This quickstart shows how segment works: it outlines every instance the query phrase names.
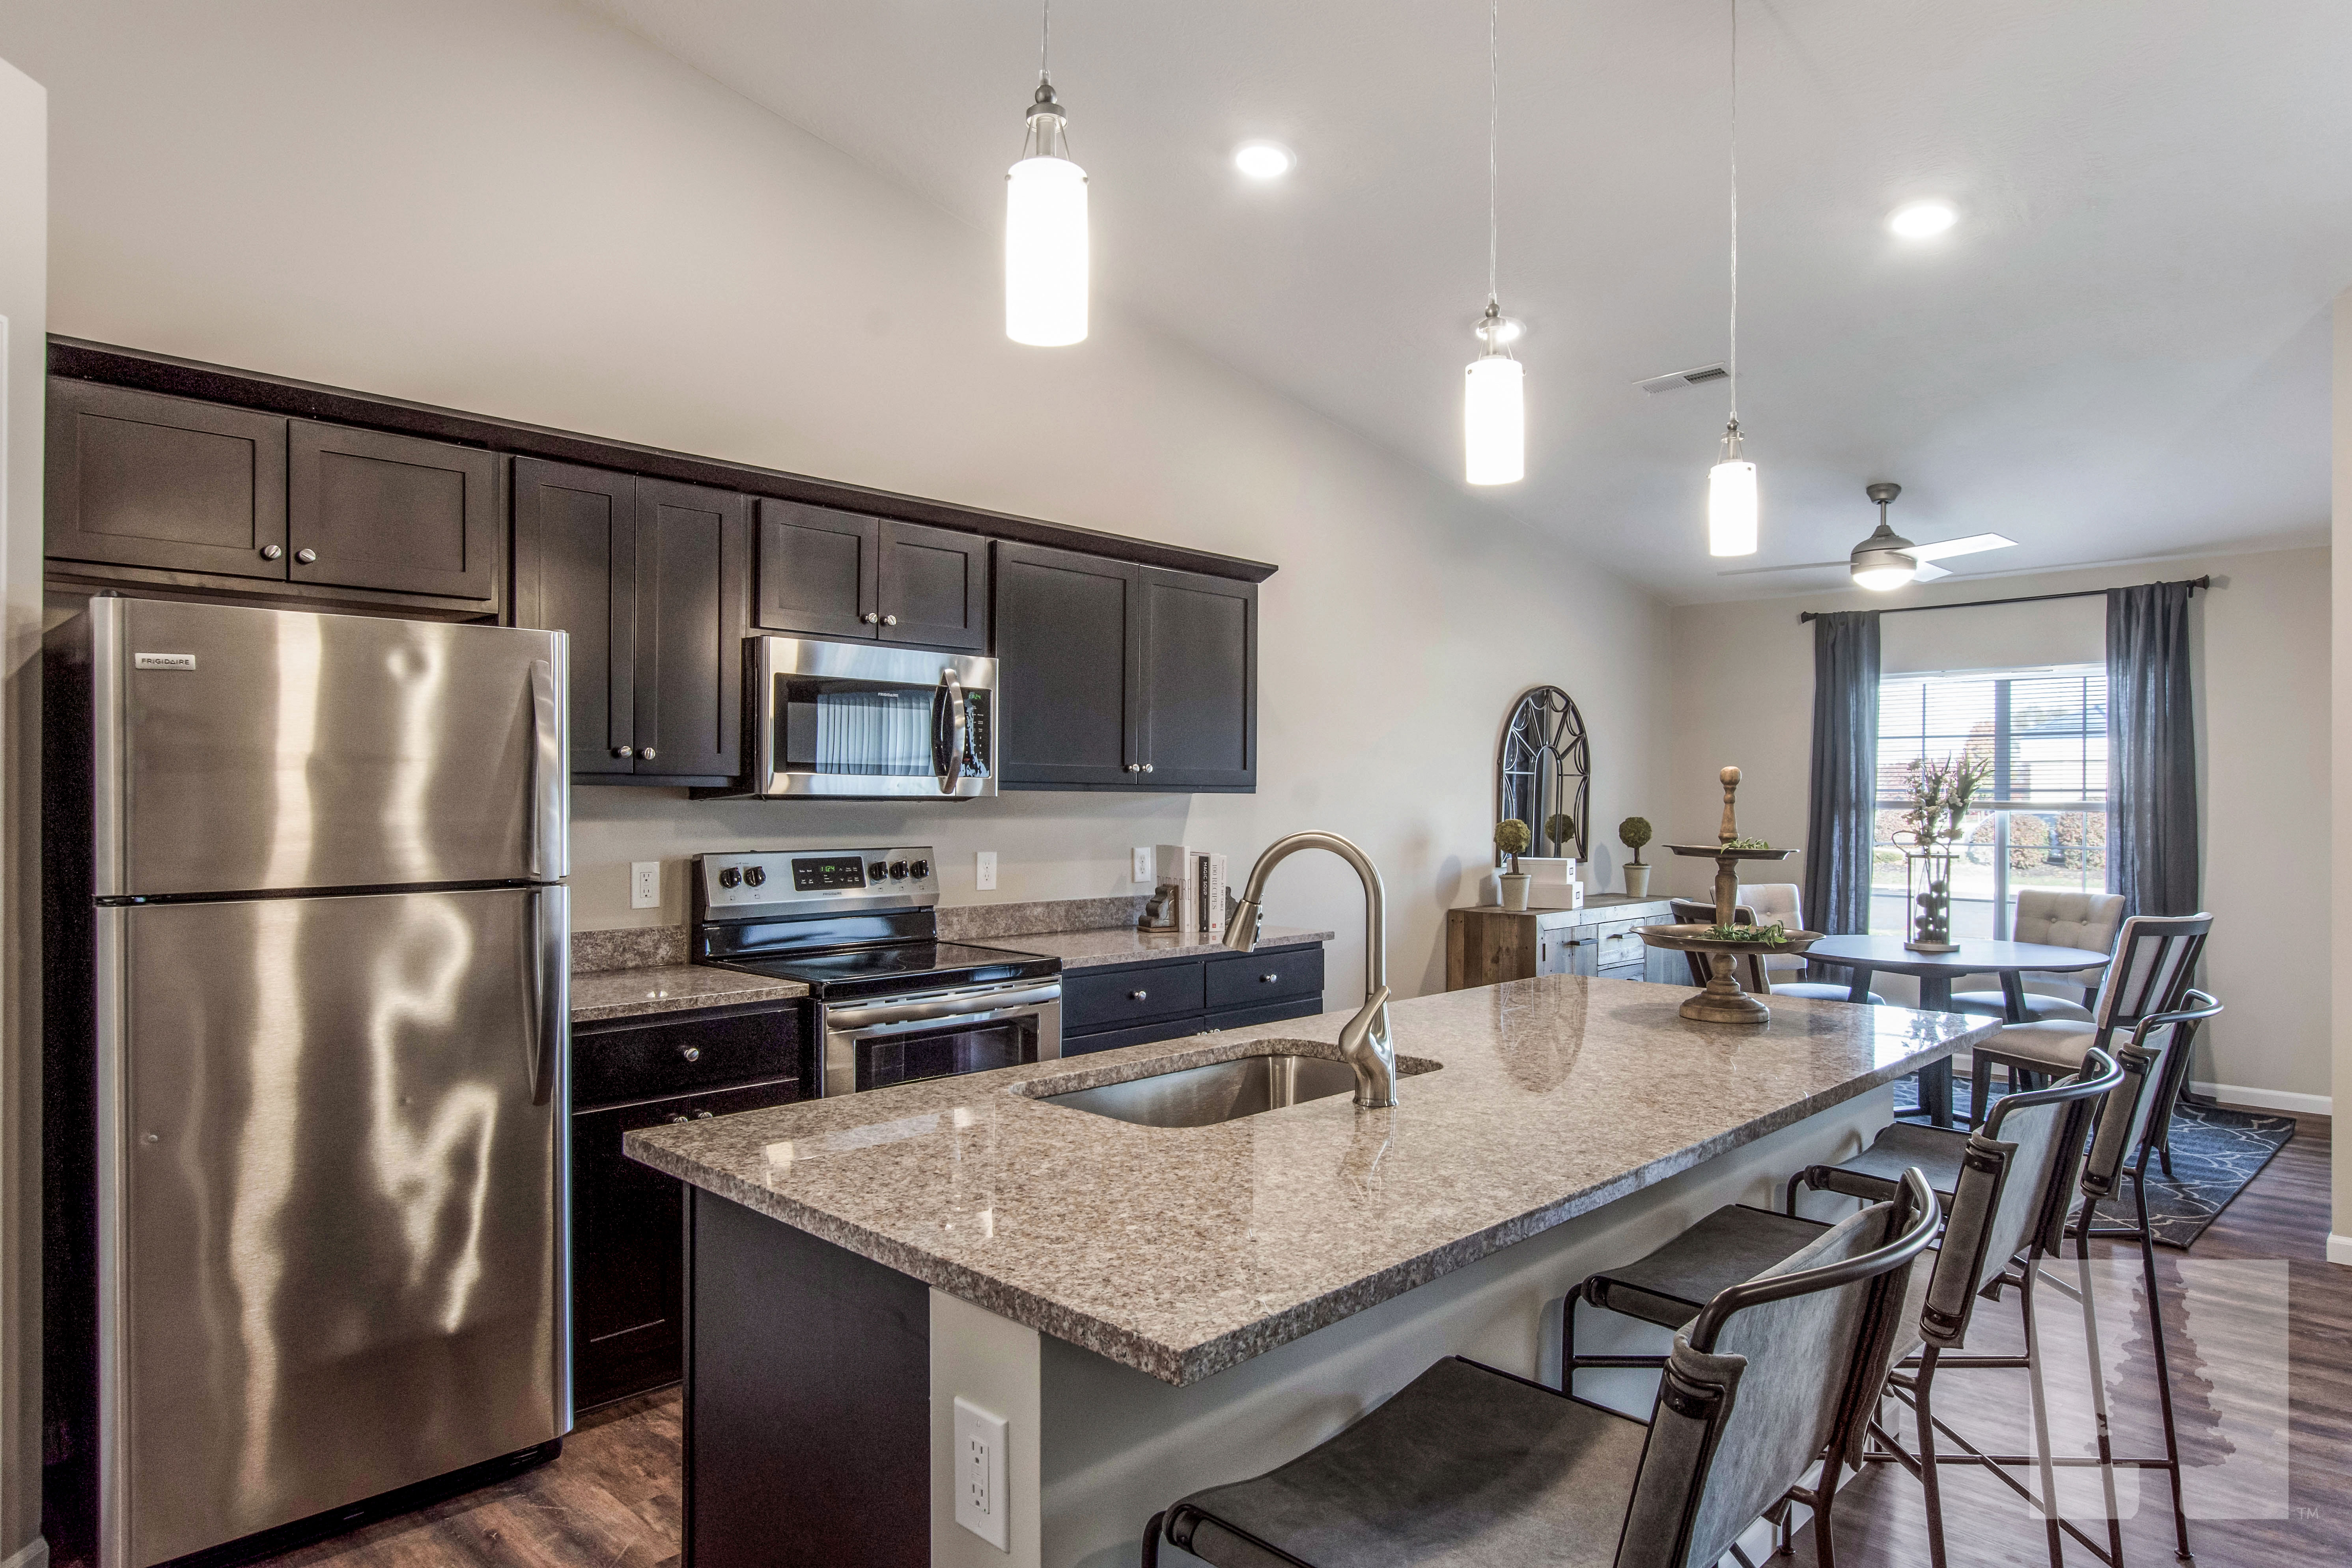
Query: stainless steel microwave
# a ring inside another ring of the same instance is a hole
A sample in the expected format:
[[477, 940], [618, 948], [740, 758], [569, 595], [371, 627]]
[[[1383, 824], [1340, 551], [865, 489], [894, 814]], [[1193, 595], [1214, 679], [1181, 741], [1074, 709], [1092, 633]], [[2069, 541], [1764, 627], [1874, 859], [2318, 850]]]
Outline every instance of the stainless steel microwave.
[[814, 796], [852, 799], [964, 799], [996, 795], [997, 661], [990, 658], [763, 635], [747, 639], [748, 765], [743, 793], [767, 797]]

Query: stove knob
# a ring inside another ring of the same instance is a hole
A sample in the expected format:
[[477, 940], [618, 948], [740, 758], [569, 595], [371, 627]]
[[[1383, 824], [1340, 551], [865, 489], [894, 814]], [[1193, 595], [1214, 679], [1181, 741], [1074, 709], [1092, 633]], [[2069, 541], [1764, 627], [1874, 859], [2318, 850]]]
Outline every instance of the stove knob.
[[719, 872], [717, 879], [720, 887], [731, 889], [739, 885], [742, 879], [741, 871], [736, 868], [730, 867], [722, 869]]
[[894, 879], [904, 879], [908, 874], [908, 868], [906, 862], [898, 861], [889, 864], [889, 876]]
[[928, 860], [911, 860], [907, 863], [907, 875], [915, 879], [919, 882], [931, 874], [931, 863]]
[[763, 884], [768, 878], [764, 868], [755, 865], [745, 869], [743, 875], [744, 881], [749, 886], [756, 888]]
[[877, 882], [887, 878], [888, 874], [888, 866], [887, 862], [878, 860], [870, 864], [867, 868], [869, 879]]

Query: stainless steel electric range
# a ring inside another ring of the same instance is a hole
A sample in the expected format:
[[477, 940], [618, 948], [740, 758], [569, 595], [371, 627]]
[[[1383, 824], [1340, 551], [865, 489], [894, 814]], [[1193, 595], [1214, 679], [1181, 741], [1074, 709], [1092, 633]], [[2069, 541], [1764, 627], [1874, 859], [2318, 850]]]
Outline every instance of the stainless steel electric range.
[[691, 879], [690, 943], [693, 961], [807, 984], [823, 1029], [818, 1092], [829, 1097], [921, 1079], [1057, 1058], [1061, 1054], [1060, 959], [941, 941], [937, 931], [938, 879], [929, 847], [713, 854], [694, 858]]

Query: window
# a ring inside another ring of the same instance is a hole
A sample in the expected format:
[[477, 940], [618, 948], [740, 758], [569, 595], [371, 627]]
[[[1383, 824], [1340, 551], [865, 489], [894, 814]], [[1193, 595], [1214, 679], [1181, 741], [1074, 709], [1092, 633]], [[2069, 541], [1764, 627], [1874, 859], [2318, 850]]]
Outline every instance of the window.
[[2104, 891], [2106, 884], [2106, 673], [2103, 663], [2033, 668], [1906, 674], [1881, 681], [1871, 931], [1905, 934], [1908, 910], [1905, 857], [1895, 838], [1908, 804], [1911, 770], [1918, 762], [1969, 754], [1991, 760], [1993, 773], [1979, 795], [1953, 866], [1952, 931], [1954, 938], [2010, 938], [2017, 891], [2027, 887]]

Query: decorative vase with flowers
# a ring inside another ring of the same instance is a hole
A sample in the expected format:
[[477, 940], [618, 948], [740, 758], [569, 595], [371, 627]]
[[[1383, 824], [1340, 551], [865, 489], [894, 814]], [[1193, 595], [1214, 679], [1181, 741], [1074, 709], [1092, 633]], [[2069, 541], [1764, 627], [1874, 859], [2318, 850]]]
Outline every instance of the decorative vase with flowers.
[[1646, 819], [1639, 816], [1629, 816], [1619, 825], [1620, 841], [1633, 851], [1633, 859], [1622, 868], [1628, 897], [1639, 899], [1646, 897], [1651, 867], [1641, 859], [1641, 849], [1651, 842], [1654, 835], [1652, 826]]
[[1517, 857], [1528, 849], [1532, 840], [1531, 831], [1525, 822], [1511, 817], [1497, 824], [1493, 834], [1495, 846], [1504, 858], [1504, 868], [1497, 877], [1499, 900], [1502, 908], [1511, 910], [1523, 910], [1527, 908], [1530, 876], [1517, 868]]

